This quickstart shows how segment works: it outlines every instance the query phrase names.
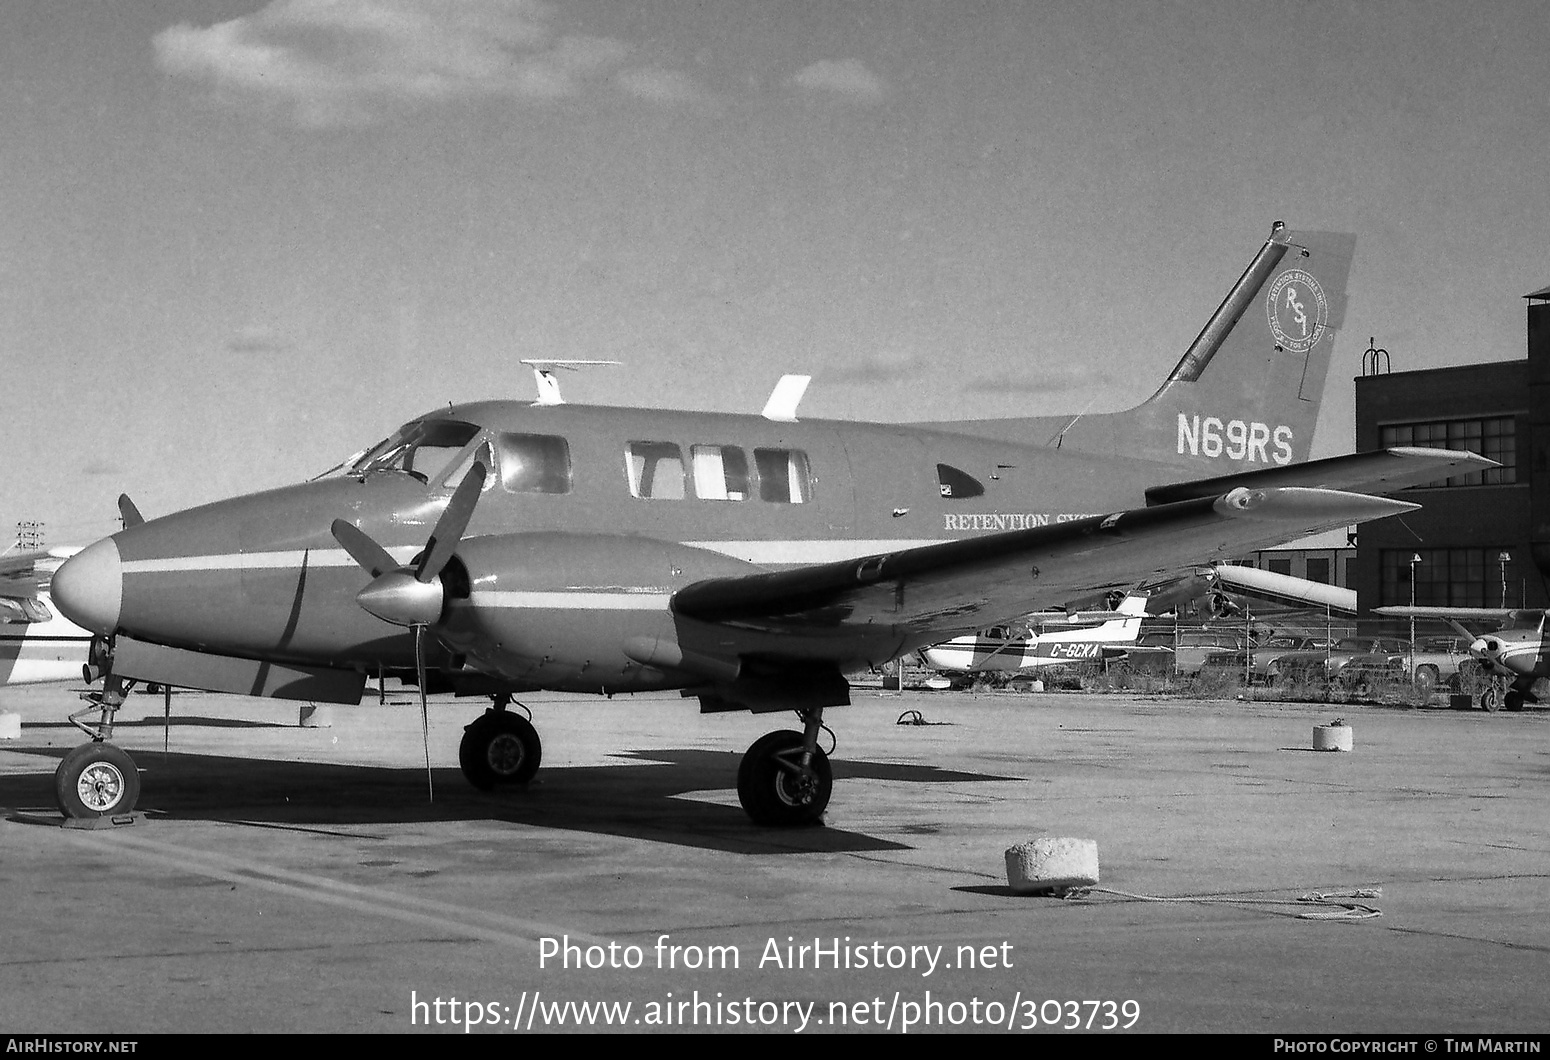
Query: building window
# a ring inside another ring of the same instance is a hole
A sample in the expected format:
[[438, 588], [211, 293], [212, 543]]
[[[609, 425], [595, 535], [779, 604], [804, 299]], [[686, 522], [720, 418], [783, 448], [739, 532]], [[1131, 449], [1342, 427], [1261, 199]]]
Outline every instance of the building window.
[[1291, 560], [1288, 556], [1283, 558], [1271, 558], [1266, 560], [1266, 570], [1272, 573], [1283, 575], [1290, 576], [1291, 572]]
[[1402, 605], [1411, 603], [1410, 573], [1412, 556], [1419, 555], [1422, 560], [1414, 564], [1415, 580], [1414, 602], [1417, 606], [1436, 607], [1480, 607], [1495, 606], [1500, 596], [1500, 576], [1496, 557], [1502, 549], [1498, 548], [1425, 549], [1413, 550], [1382, 550], [1380, 554], [1381, 581], [1379, 606]]
[[1502, 416], [1489, 418], [1423, 423], [1381, 425], [1380, 430], [1380, 445], [1384, 448], [1404, 446], [1466, 450], [1496, 461], [1503, 466], [1458, 476], [1427, 484], [1425, 488], [1512, 484], [1517, 482], [1516, 461], [1515, 416]]
[[1307, 580], [1330, 585], [1330, 560], [1326, 558], [1309, 558], [1306, 562]]

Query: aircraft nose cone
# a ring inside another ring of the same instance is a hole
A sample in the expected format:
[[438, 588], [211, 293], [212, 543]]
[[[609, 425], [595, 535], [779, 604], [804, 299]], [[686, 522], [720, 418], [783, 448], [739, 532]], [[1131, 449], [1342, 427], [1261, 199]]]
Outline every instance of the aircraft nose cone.
[[1484, 638], [1478, 638], [1470, 644], [1468, 651], [1470, 655], [1478, 659], [1485, 658], [1489, 649], [1488, 641]]
[[68, 620], [90, 631], [110, 636], [118, 625], [122, 601], [122, 566], [117, 544], [110, 538], [94, 543], [64, 562], [51, 578], [51, 598]]

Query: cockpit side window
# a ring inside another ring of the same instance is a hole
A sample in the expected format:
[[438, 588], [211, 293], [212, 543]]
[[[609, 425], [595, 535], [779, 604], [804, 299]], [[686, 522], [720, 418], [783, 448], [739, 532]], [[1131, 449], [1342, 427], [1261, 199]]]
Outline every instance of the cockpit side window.
[[568, 494], [572, 487], [572, 467], [569, 447], [565, 437], [504, 432], [498, 436], [500, 463], [500, 480], [505, 491], [516, 493]]
[[685, 497], [684, 466], [680, 447], [675, 443], [651, 441], [635, 441], [627, 444], [627, 472], [632, 496], [650, 499], [681, 499]]

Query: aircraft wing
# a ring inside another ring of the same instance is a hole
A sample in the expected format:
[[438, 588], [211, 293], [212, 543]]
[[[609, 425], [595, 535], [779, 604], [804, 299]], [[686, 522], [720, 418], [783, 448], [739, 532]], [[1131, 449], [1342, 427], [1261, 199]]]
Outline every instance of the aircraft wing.
[[1396, 447], [1217, 477], [1156, 486], [1145, 491], [1148, 505], [1159, 505], [1190, 499], [1219, 496], [1236, 488], [1308, 487], [1334, 490], [1385, 493], [1499, 466], [1497, 462], [1467, 451], [1412, 447]]
[[763, 631], [815, 633], [866, 626], [896, 630], [907, 639], [987, 627], [1106, 588], [1132, 586], [1163, 571], [1230, 557], [1315, 532], [1408, 511], [1419, 505], [1333, 490], [1282, 488], [1265, 490], [1237, 489], [1220, 496], [1184, 501], [1076, 521], [784, 571], [705, 580], [683, 588], [673, 597], [672, 610], [681, 617]]
[[1500, 629], [1537, 629], [1544, 618], [1545, 612], [1539, 609], [1479, 608], [1464, 607], [1392, 605], [1373, 609], [1374, 613], [1394, 617], [1444, 620], [1464, 634], [1473, 637], [1473, 633], [1458, 624], [1465, 622], [1497, 623]]

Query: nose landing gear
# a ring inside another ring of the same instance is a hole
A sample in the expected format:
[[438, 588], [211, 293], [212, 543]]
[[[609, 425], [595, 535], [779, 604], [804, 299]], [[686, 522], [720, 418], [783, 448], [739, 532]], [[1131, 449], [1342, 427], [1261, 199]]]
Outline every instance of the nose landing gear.
[[[86, 694], [87, 706], [69, 716], [69, 720], [91, 738], [91, 742], [77, 746], [64, 757], [55, 773], [55, 791], [57, 807], [67, 819], [83, 820], [127, 815], [133, 811], [139, 797], [140, 781], [138, 770], [129, 754], [119, 747], [110, 743], [115, 715], [133, 684], [109, 673], [101, 691]], [[83, 716], [100, 711], [100, 718], [94, 723], [82, 720]]]

